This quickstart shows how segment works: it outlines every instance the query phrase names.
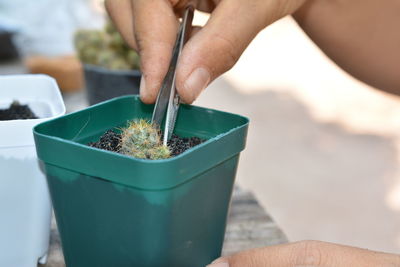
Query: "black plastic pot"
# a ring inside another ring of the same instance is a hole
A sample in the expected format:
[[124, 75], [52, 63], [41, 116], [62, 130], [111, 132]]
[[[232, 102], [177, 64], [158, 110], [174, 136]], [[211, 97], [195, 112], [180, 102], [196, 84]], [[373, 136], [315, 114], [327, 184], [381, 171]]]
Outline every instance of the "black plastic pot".
[[140, 83], [141, 77], [141, 72], [138, 70], [111, 70], [101, 67], [93, 65], [85, 64], [84, 67], [84, 71], [86, 90], [88, 101], [90, 105], [96, 104], [113, 98], [126, 95], [139, 94]]
[[0, 61], [2, 61], [14, 59], [18, 57], [18, 53], [16, 48], [12, 40], [13, 33], [8, 31], [5, 31], [0, 29]]

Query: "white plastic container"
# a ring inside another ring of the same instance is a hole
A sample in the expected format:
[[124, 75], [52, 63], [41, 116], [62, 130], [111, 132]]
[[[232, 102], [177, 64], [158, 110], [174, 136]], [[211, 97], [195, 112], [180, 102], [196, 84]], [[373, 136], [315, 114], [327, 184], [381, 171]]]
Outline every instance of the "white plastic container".
[[65, 108], [58, 86], [53, 78], [43, 75], [13, 75], [9, 76], [0, 76], [0, 109], [9, 107], [13, 100], [17, 100], [22, 104], [27, 104], [40, 119], [20, 120], [0, 121], [0, 267], [36, 267], [38, 262], [42, 263], [46, 262], [49, 243], [51, 214], [51, 204], [45, 176], [41, 171], [36, 155], [32, 131], [33, 127], [39, 123], [64, 114]]

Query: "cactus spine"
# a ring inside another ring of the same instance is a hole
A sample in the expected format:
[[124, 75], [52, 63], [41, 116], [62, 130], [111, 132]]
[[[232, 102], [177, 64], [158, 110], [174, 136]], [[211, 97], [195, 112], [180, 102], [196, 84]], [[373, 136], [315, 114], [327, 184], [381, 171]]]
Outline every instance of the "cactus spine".
[[169, 148], [162, 144], [161, 137], [158, 128], [149, 122], [145, 120], [141, 119], [142, 120], [136, 120], [129, 123], [128, 127], [122, 130], [121, 141], [121, 148], [120, 152], [123, 154], [132, 156], [137, 158], [148, 159], [163, 159], [171, 157], [171, 152]]

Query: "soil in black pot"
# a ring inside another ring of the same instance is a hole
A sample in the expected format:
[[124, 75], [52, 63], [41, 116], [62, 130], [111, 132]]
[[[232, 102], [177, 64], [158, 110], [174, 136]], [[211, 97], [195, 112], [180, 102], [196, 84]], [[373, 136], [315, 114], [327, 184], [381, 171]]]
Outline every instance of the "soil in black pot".
[[[195, 146], [200, 144], [206, 141], [197, 137], [181, 137], [175, 134], [173, 134], [171, 138], [168, 142], [168, 146], [171, 151], [171, 156], [176, 156]], [[92, 147], [115, 152], [120, 152], [121, 144], [120, 146], [121, 139], [121, 135], [117, 133], [112, 130], [108, 130], [100, 137], [99, 141], [87, 144]]]
[[17, 101], [13, 101], [9, 108], [5, 109], [0, 109], [0, 121], [3, 120], [17, 120], [32, 119], [36, 119], [38, 118], [27, 105], [22, 105]]

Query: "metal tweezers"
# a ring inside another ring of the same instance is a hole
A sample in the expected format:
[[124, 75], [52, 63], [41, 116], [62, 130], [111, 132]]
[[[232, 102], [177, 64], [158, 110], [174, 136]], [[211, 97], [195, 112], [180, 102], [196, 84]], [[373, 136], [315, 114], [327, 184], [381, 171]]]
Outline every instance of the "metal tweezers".
[[152, 117], [152, 123], [161, 128], [164, 117], [166, 115], [163, 139], [163, 143], [165, 146], [171, 137], [173, 132], [180, 103], [180, 98], [176, 90], [175, 84], [176, 74], [176, 66], [184, 44], [187, 40], [190, 33], [194, 12], [193, 6], [188, 6], [185, 10], [183, 18], [178, 31], [177, 37], [172, 54], [172, 56], [168, 71], [163, 81], [162, 85], [158, 94]]

